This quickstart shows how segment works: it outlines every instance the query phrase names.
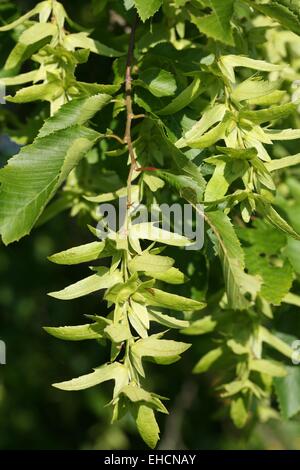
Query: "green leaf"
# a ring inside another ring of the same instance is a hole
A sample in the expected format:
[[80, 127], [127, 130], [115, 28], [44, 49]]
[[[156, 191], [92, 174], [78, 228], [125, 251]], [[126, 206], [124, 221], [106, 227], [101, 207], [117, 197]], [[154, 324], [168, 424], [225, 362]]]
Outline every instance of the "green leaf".
[[45, 327], [43, 328], [46, 332], [55, 337], [59, 339], [71, 341], [77, 341], [103, 338], [103, 327], [96, 323], [92, 324], [88, 324], [75, 326], [53, 327]]
[[168, 231], [157, 227], [153, 223], [149, 222], [142, 222], [144, 223], [135, 224], [131, 225], [130, 230], [130, 234], [132, 238], [136, 239], [149, 240], [163, 243], [168, 245], [177, 246], [188, 246], [192, 244], [190, 240], [183, 236], [177, 233]]
[[143, 326], [147, 329], [149, 329], [150, 324], [148, 311], [145, 305], [136, 302], [131, 299], [130, 306], [131, 304], [131, 313], [133, 313], [139, 320]]
[[136, 296], [137, 300], [139, 299], [140, 292], [148, 305], [168, 308], [181, 311], [190, 311], [199, 310], [205, 307], [206, 304], [192, 299], [183, 297], [175, 294], [171, 294], [158, 289], [142, 289]]
[[61, 2], [55, 1], [56, 2], [51, 2], [52, 4], [52, 11], [56, 21], [59, 27], [62, 28], [64, 27], [65, 19], [67, 18], [67, 14]]
[[48, 2], [47, 0], [39, 3], [31, 10], [13, 22], [7, 25], [3, 26], [0, 27], [0, 32], [5, 32], [15, 28], [23, 23], [27, 20], [43, 11], [44, 7], [48, 7]]
[[111, 96], [107, 94], [98, 94], [87, 98], [79, 99], [75, 99], [63, 105], [57, 113], [48, 119], [47, 119], [39, 132], [38, 137], [44, 137], [54, 132], [76, 125], [83, 125], [88, 121], [99, 111], [111, 101]]
[[139, 303], [135, 302], [131, 299], [129, 311], [128, 316], [130, 322], [132, 326], [139, 335], [140, 337], [145, 338], [149, 335], [147, 331], [149, 328], [149, 318], [147, 308], [143, 305]]
[[125, 283], [123, 279], [117, 284], [107, 291], [105, 298], [107, 300], [114, 303], [125, 302], [138, 288], [138, 277], [135, 272]]
[[154, 321], [168, 327], [169, 328], [184, 328], [188, 326], [189, 326], [189, 322], [185, 320], [181, 320], [151, 309], [150, 311], [149, 309], [149, 317], [150, 321]]
[[[174, 172], [182, 176], [190, 178], [197, 184], [193, 186], [198, 188], [198, 194], [203, 193], [206, 183], [197, 165], [196, 165], [180, 150], [170, 141], [165, 132], [162, 122], [161, 121], [149, 124], [143, 130], [144, 132], [143, 145], [145, 141], [149, 144], [146, 147], [146, 155], [153, 152], [155, 157], [155, 151], [152, 150], [152, 146], [154, 142], [157, 142], [156, 151], [159, 151], [166, 162], [173, 167]], [[159, 172], [154, 173], [161, 177], [167, 172]], [[173, 184], [167, 178], [163, 178], [171, 184]]]
[[216, 40], [232, 46], [234, 45], [233, 35], [231, 29], [231, 19], [233, 15], [234, 9], [234, 0], [222, 0], [221, 2], [218, 0], [209, 0], [208, 5], [212, 10], [212, 14], [205, 16], [201, 16], [197, 17], [191, 14], [191, 20], [198, 28], [201, 32], [212, 38]]
[[235, 83], [235, 75], [234, 71], [235, 67], [243, 67], [253, 69], [257, 71], [273, 72], [281, 70], [283, 67], [282, 65], [278, 65], [272, 64], [262, 60], [256, 60], [246, 56], [229, 54], [230, 55], [225, 55], [220, 57], [219, 61], [219, 65], [223, 73], [231, 82]]
[[149, 253], [142, 253], [142, 254], [134, 257], [129, 263], [129, 268], [131, 272], [140, 271], [149, 271], [164, 272], [168, 270], [169, 268], [173, 266], [174, 262], [172, 258], [164, 256], [157, 255], [153, 255]]
[[[121, 85], [119, 84], [107, 84], [89, 83], [78, 81], [74, 82], [74, 87], [80, 91], [84, 97], [85, 95], [89, 96], [97, 94], [106, 94], [113, 95], [119, 91]], [[69, 93], [71, 94], [71, 90], [69, 89]]]
[[249, 195], [249, 191], [247, 190], [237, 190], [230, 194], [230, 193], [216, 200], [212, 200], [204, 201], [205, 206], [207, 206], [207, 208], [214, 209], [218, 206], [222, 204], [222, 207], [227, 209], [233, 207], [239, 203], [243, 204], [244, 201], [248, 199]]
[[[255, 148], [239, 149], [235, 149], [235, 148], [216, 146], [217, 150], [224, 154], [229, 156], [234, 159], [247, 160], [251, 160], [255, 157], [257, 156], [257, 151]], [[207, 159], [206, 161], [210, 162], [211, 161]]]
[[247, 389], [249, 385], [250, 380], [249, 382], [242, 380], [235, 380], [231, 382], [224, 385], [223, 388], [226, 390], [224, 391], [226, 392], [222, 393], [222, 397], [230, 397], [234, 395], [235, 395], [243, 390]]
[[232, 158], [222, 157], [210, 157], [204, 161], [210, 164], [215, 165], [215, 170], [206, 187], [205, 194], [205, 202], [215, 201], [221, 198], [226, 194], [229, 187], [235, 180], [243, 176], [246, 172], [249, 167], [247, 163], [243, 160], [233, 160]]
[[256, 110], [254, 111], [246, 110], [242, 110], [239, 115], [240, 119], [245, 119], [250, 121], [256, 124], [258, 124], [284, 118], [290, 115], [296, 110], [297, 106], [292, 103], [287, 103], [282, 105], [276, 106], [272, 106], [267, 109]]
[[134, 7], [134, 0], [124, 0], [124, 6], [127, 11]]
[[[206, 202], [214, 201], [220, 199], [226, 194], [230, 184], [230, 181], [226, 181], [225, 172], [229, 165], [227, 163], [224, 159], [220, 158], [213, 157], [213, 160], [208, 159], [208, 163], [212, 163], [216, 167], [212, 176], [206, 186], [204, 198]], [[226, 173], [231, 177], [231, 172]]]
[[245, 346], [239, 342], [233, 339], [231, 339], [226, 342], [227, 345], [232, 351], [235, 355], [240, 355], [249, 354], [249, 347]]
[[245, 257], [239, 241], [229, 218], [222, 211], [212, 212], [207, 213], [207, 220], [211, 228], [216, 249], [222, 264], [226, 288], [229, 309], [230, 308], [241, 310], [248, 308], [250, 300], [246, 298], [246, 294], [250, 294], [253, 301], [260, 289], [261, 283], [259, 279], [245, 273]]
[[167, 270], [163, 272], [159, 271], [145, 271], [145, 275], [161, 281], [166, 282], [170, 284], [180, 284], [184, 283], [188, 280], [186, 276], [179, 270], [176, 268], [172, 267]]
[[264, 162], [261, 161], [258, 157], [254, 157], [251, 161], [253, 167], [255, 168], [258, 179], [262, 184], [272, 191], [276, 191], [276, 187], [272, 177], [267, 167]]
[[226, 132], [230, 125], [232, 121], [230, 115], [227, 115], [222, 122], [221, 122], [210, 130], [200, 137], [193, 140], [187, 140], [185, 136], [184, 140], [184, 145], [180, 144], [180, 148], [182, 146], [187, 146], [192, 148], [203, 149], [211, 146], [220, 140], [224, 139]]
[[69, 300], [81, 297], [97, 291], [103, 289], [107, 289], [122, 281], [122, 276], [119, 271], [115, 271], [111, 274], [108, 268], [102, 267], [98, 269], [97, 274], [92, 275], [77, 282], [71, 285], [60, 291], [54, 292], [49, 293], [48, 295], [57, 299], [64, 300]]
[[297, 1], [289, 0], [272, 0], [268, 3], [259, 3], [256, 1], [250, 0], [246, 0], [248, 4], [260, 12], [276, 20], [281, 24], [287, 29], [299, 35], [300, 35], [300, 12], [299, 5]]
[[293, 305], [300, 307], [300, 296], [297, 295], [292, 293], [289, 293], [284, 297], [283, 302], [288, 304]]
[[245, 403], [245, 399], [242, 397], [236, 397], [231, 401], [230, 408], [230, 416], [232, 420], [236, 427], [240, 429], [244, 427], [247, 421], [248, 417], [248, 412]]
[[73, 203], [71, 195], [66, 193], [65, 194], [63, 193], [48, 204], [41, 216], [39, 218], [35, 225], [37, 227], [39, 227], [55, 217], [62, 212], [63, 212], [73, 207]]
[[1, 187], [0, 192], [0, 232], [4, 243], [8, 244], [21, 238], [29, 233], [45, 207], [61, 184], [72, 170], [98, 139], [101, 134], [83, 127], [76, 126], [56, 132], [43, 138], [36, 139], [33, 144], [23, 147], [18, 155], [10, 159], [8, 163], [0, 172]]
[[284, 341], [270, 332], [270, 331], [265, 328], [261, 326], [260, 329], [259, 333], [261, 340], [269, 345], [290, 359], [292, 358], [293, 350], [289, 344], [288, 344]]
[[196, 99], [201, 91], [200, 89], [201, 81], [199, 78], [195, 78], [191, 84], [186, 88], [167, 105], [159, 111], [155, 113], [160, 116], [164, 116], [176, 113], [186, 107], [192, 102]]
[[183, 334], [192, 335], [200, 335], [208, 333], [214, 330], [217, 323], [214, 319], [213, 321], [211, 314], [206, 316], [200, 319], [190, 323], [190, 326], [189, 326], [180, 332]]
[[183, 138], [179, 139], [176, 143], [176, 147], [181, 148], [187, 146], [189, 142], [193, 142], [198, 140], [200, 138], [214, 125], [219, 122], [223, 120], [226, 112], [226, 107], [222, 104], [218, 104], [204, 112], [200, 120], [185, 134]]
[[281, 103], [286, 94], [287, 93], [283, 90], [275, 90], [275, 91], [261, 97], [253, 99], [250, 99], [246, 102], [250, 105], [269, 106], [271, 106], [280, 103]]
[[139, 405], [136, 417], [136, 422], [138, 430], [142, 438], [145, 442], [151, 449], [155, 448], [159, 439], [160, 430], [158, 425], [156, 421], [154, 411], [149, 407], [145, 405]]
[[271, 82], [262, 80], [260, 77], [251, 77], [237, 85], [231, 94], [232, 99], [238, 102], [251, 99], [255, 99], [268, 94], [274, 91], [278, 86], [278, 82]]
[[[186, 155], [173, 144], [165, 138], [166, 148], [166, 152], [169, 158], [171, 158], [176, 169], [176, 171], [180, 173], [180, 175], [186, 177], [184, 182], [189, 182], [188, 188], [191, 188], [191, 180], [194, 180], [198, 188], [197, 193], [200, 199], [200, 194], [203, 194], [206, 182], [199, 169], [196, 164], [189, 160]], [[194, 184], [192, 189], [194, 190], [196, 186]], [[166, 172], [163, 173], [166, 175]]]
[[19, 85], [35, 81], [39, 73], [39, 71], [35, 70], [29, 72], [20, 74], [15, 76], [9, 77], [0, 78], [0, 83], [7, 86], [18, 85]]
[[107, 336], [115, 343], [120, 343], [131, 338], [131, 333], [129, 328], [128, 325], [124, 324], [118, 324], [112, 323], [105, 327], [104, 331]]
[[266, 138], [272, 140], [270, 141], [274, 141], [278, 140], [280, 141], [291, 140], [300, 139], [300, 129], [286, 129], [282, 130], [270, 129], [264, 129], [264, 134]]
[[88, 33], [84, 32], [80, 32], [78, 33], [70, 34], [65, 36], [64, 41], [64, 46], [69, 50], [74, 51], [78, 48], [81, 48], [89, 50], [94, 53], [98, 54], [102, 56], [109, 57], [113, 58], [122, 56], [124, 53], [116, 50], [103, 44], [98, 41], [88, 37]]
[[263, 359], [252, 359], [250, 363], [250, 368], [252, 371], [256, 371], [265, 374], [269, 375], [273, 377], [283, 377], [287, 375], [286, 369], [285, 368], [281, 363], [269, 360]]
[[281, 413], [284, 419], [289, 419], [296, 415], [300, 410], [300, 371], [299, 366], [290, 366], [286, 367], [287, 375], [281, 378], [275, 378], [274, 383], [276, 394], [279, 402]]
[[245, 228], [237, 228], [237, 231], [239, 238], [247, 243], [248, 248], [250, 244], [255, 248], [258, 254], [264, 254], [270, 256], [278, 255], [286, 245], [286, 238], [284, 234], [278, 231], [274, 231], [271, 226], [261, 219], [257, 219], [253, 221], [251, 229]]
[[155, 192], [160, 189], [164, 187], [165, 184], [163, 180], [162, 180], [156, 176], [149, 174], [145, 173], [143, 176], [143, 181], [145, 182], [152, 192]]
[[7, 96], [5, 100], [15, 103], [27, 103], [39, 100], [51, 102], [62, 95], [64, 91], [62, 83], [58, 79], [50, 82], [31, 86], [23, 88], [17, 92], [14, 96]]
[[49, 20], [51, 12], [52, 7], [49, 1], [45, 2], [43, 3], [45, 3], [43, 7], [39, 13], [39, 20], [41, 23], [45, 23]]
[[194, 374], [198, 374], [203, 373], [210, 369], [211, 366], [222, 356], [223, 352], [222, 348], [220, 347], [206, 353], [197, 363], [193, 368], [193, 372]]
[[277, 159], [269, 162], [266, 162], [266, 166], [267, 168], [270, 172], [278, 170], [285, 168], [288, 168], [292, 166], [300, 164], [300, 153], [297, 154]]
[[158, 397], [151, 393], [145, 390], [138, 386], [131, 384], [125, 386], [122, 390], [122, 394], [124, 394], [131, 402], [135, 403], [142, 402], [146, 402], [151, 408], [155, 408], [158, 411], [168, 414], [167, 410]]
[[53, 255], [47, 258], [54, 263], [58, 264], [67, 265], [73, 265], [92, 261], [100, 258], [104, 249], [105, 251], [104, 256], [108, 255], [107, 254], [105, 248], [105, 242], [93, 242], [66, 250]]
[[35, 23], [34, 25], [24, 31], [19, 38], [18, 42], [9, 55], [4, 66], [4, 70], [11, 70], [15, 69], [20, 66], [23, 62], [29, 58], [36, 52], [42, 48], [51, 38], [57, 34], [57, 27], [52, 23]]
[[267, 202], [260, 196], [255, 196], [258, 203], [258, 207], [260, 211], [264, 216], [269, 223], [286, 234], [291, 236], [297, 240], [300, 240], [300, 235], [282, 218], [272, 206], [271, 204]]
[[[90, 202], [99, 203], [107, 202], [112, 201], [116, 199], [126, 197], [127, 195], [127, 191], [128, 191], [127, 187], [123, 187], [113, 192], [103, 193], [97, 196], [84, 196], [85, 199]], [[137, 185], [132, 185], [132, 197], [133, 199], [138, 198], [139, 190], [139, 186]]]
[[140, 357], [166, 357], [179, 355], [186, 351], [186, 350], [190, 348], [191, 344], [184, 343], [171, 340], [157, 339], [154, 335], [147, 338], [138, 340], [131, 348], [132, 353]]
[[106, 364], [100, 367], [94, 369], [92, 373], [81, 376], [68, 381], [53, 384], [53, 387], [66, 391], [76, 391], [86, 389], [107, 381], [113, 380], [115, 381], [114, 396], [115, 397], [119, 394], [121, 389], [128, 384], [128, 371], [126, 367], [122, 364], [116, 362], [111, 364]]
[[[260, 290], [261, 282], [259, 278], [245, 274], [245, 257], [239, 241], [228, 217], [222, 212], [210, 212], [206, 213], [205, 218], [210, 227], [212, 232], [212, 236], [217, 252], [220, 257], [223, 269], [229, 307], [237, 310], [244, 309], [249, 307], [249, 299], [246, 299], [245, 295], [250, 293], [253, 301]], [[190, 198], [188, 194], [185, 194], [185, 198], [193, 205], [194, 201]], [[150, 299], [148, 294], [147, 299]], [[170, 308], [175, 308], [174, 305]], [[195, 209], [199, 212], [197, 208]]]
[[145, 70], [140, 73], [140, 81], [144, 83], [148, 89], [154, 96], [159, 97], [169, 96], [174, 95], [177, 88], [176, 81], [173, 75], [168, 71], [158, 68], [153, 67]]
[[[266, 252], [262, 247], [255, 244], [255, 241], [253, 246], [244, 248], [246, 259], [246, 265], [250, 274], [259, 275], [262, 280], [262, 285], [260, 293], [261, 296], [270, 303], [274, 305], [280, 305], [284, 297], [289, 291], [293, 282], [293, 269], [289, 262], [285, 260], [276, 267], [276, 263], [272, 263], [272, 259], [276, 254], [276, 252], [270, 256], [267, 256]], [[270, 243], [270, 238], [266, 238], [266, 244]], [[265, 232], [265, 233], [267, 237], [267, 232]]]
[[293, 267], [294, 271], [298, 274], [300, 273], [300, 241], [289, 237], [286, 249], [285, 251], [288, 258], [290, 262]]
[[158, 11], [162, 4], [162, 0], [133, 0], [133, 2], [135, 6], [142, 21], [144, 22], [151, 17]]
[[157, 173], [162, 178], [177, 191], [182, 198], [186, 199], [190, 199], [194, 204], [201, 203], [203, 198], [203, 191], [204, 187], [199, 185], [199, 183], [194, 179], [191, 176], [179, 175], [164, 171], [158, 170]]
[[[77, 31], [85, 31], [89, 33], [90, 33], [94, 30], [93, 29], [84, 27], [71, 19], [64, 9], [63, 10], [63, 16], [65, 17], [66, 21], [71, 28]], [[106, 0], [103, 1], [105, 2], [101, 2], [101, 5], [105, 4]]]

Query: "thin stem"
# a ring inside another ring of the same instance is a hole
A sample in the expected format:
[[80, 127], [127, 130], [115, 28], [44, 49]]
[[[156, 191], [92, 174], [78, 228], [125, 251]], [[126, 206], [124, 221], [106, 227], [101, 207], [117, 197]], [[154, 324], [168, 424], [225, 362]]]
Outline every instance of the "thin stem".
[[134, 115], [133, 114], [132, 119], [142, 119], [146, 117], [146, 115], [144, 114], [136, 114], [138, 115]]
[[132, 121], [134, 117], [132, 105], [132, 78], [131, 73], [135, 42], [135, 35], [136, 29], [138, 22], [138, 16], [136, 15], [135, 19], [132, 26], [127, 57], [126, 70], [125, 83], [126, 101], [126, 105], [127, 117], [126, 126], [124, 138], [124, 142], [128, 144], [128, 150], [130, 158], [130, 168], [128, 176], [127, 185], [127, 206], [129, 209], [132, 204], [131, 189], [131, 185], [134, 172], [136, 168], [136, 159], [132, 142], [131, 131]]
[[124, 145], [124, 140], [120, 137], [114, 134], [106, 134], [105, 136], [106, 138], [110, 138], [115, 140], [122, 145]]
[[[134, 56], [135, 38], [135, 34], [138, 21], [138, 15], [136, 15], [131, 31], [127, 57], [125, 82], [126, 104], [126, 108], [127, 116], [125, 133], [124, 138], [124, 144], [127, 144], [130, 158], [130, 167], [127, 182], [127, 209], [125, 225], [127, 232], [130, 218], [129, 212], [132, 205], [132, 190], [131, 186], [134, 172], [137, 168], [137, 163], [132, 141], [131, 132], [132, 124], [132, 120], [144, 117], [144, 115], [139, 115], [135, 116], [133, 112], [132, 93], [132, 64]], [[126, 341], [126, 346], [124, 362], [127, 366], [130, 372], [130, 380], [139, 383], [138, 375], [131, 363], [130, 356], [130, 348], [135, 339], [131, 338]], [[123, 257], [124, 281], [128, 280], [128, 252], [126, 252]]]

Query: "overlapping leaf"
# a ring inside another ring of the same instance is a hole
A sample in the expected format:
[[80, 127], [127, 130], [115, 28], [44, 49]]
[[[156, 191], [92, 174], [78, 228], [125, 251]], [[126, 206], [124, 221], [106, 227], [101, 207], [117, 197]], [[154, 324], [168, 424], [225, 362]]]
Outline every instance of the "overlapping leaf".
[[0, 231], [3, 241], [7, 244], [17, 240], [29, 233], [45, 207], [70, 172], [102, 135], [90, 129], [81, 126], [110, 101], [110, 95], [100, 94], [91, 97], [74, 101], [63, 106], [57, 114], [45, 122], [37, 139], [32, 144], [22, 148], [19, 154], [9, 160], [8, 165], [0, 171], [1, 186], [0, 191]]
[[233, 15], [234, 0], [222, 0], [221, 2], [218, 0], [209, 0], [205, 2], [205, 6], [211, 7], [212, 12], [210, 15], [200, 16], [198, 17], [192, 14], [191, 18], [192, 22], [199, 28], [200, 32], [204, 33], [209, 37], [222, 42], [229, 45], [233, 46], [234, 42], [231, 27], [231, 19]]
[[162, 0], [146, 0], [148, 1], [142, 0], [133, 0], [135, 6], [137, 10], [142, 21], [145, 21], [151, 17], [158, 11], [162, 4]]
[[208, 222], [211, 228], [211, 234], [218, 254], [222, 263], [224, 276], [229, 307], [235, 309], [245, 309], [249, 307], [249, 299], [246, 298], [246, 294], [250, 295], [253, 301], [261, 288], [261, 282], [259, 278], [250, 275], [245, 272], [245, 257], [239, 241], [229, 218], [223, 212], [210, 212], [207, 216]]
[[32, 145], [22, 148], [19, 154], [11, 159], [5, 168], [1, 169], [0, 176], [1, 185], [0, 196], [0, 232], [4, 243], [8, 244], [21, 238], [29, 233], [45, 207], [61, 184], [87, 151], [93, 146], [100, 136], [98, 132], [79, 126], [70, 127], [36, 140]]

